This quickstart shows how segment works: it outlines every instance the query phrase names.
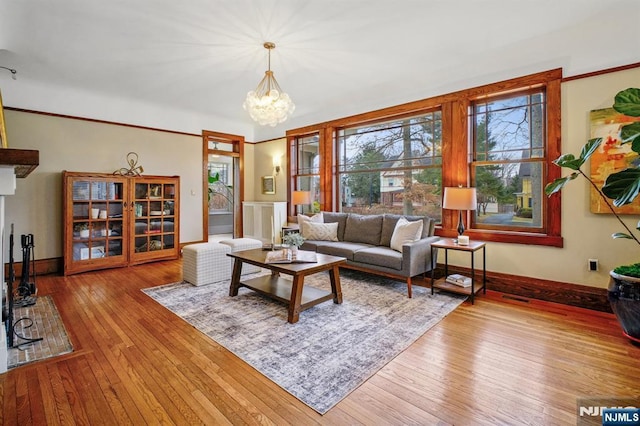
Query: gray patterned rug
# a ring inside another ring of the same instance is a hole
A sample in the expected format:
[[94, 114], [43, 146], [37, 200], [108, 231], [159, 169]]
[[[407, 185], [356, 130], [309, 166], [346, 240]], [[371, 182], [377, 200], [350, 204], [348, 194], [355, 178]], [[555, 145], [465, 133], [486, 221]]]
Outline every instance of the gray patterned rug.
[[[241, 288], [238, 297], [228, 297], [229, 282], [206, 286], [196, 287], [186, 283], [176, 283], [142, 290], [148, 295], [242, 359], [290, 393], [321, 414], [326, 412], [400, 353], [464, 301], [464, 297], [442, 293], [431, 296], [429, 289], [414, 286], [412, 299], [406, 298], [406, 283], [349, 271], [340, 271], [344, 304], [338, 305], [329, 301], [302, 312], [298, 324], [287, 323], [287, 310], [284, 305], [261, 296], [245, 288]], [[326, 272], [305, 278], [305, 284], [329, 290], [329, 278]]]

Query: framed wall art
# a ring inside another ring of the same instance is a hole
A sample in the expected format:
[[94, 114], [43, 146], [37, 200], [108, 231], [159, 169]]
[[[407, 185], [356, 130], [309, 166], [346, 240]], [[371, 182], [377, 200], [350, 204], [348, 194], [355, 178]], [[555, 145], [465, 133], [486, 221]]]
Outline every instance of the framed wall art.
[[275, 188], [275, 177], [273, 176], [264, 176], [261, 178], [261, 182], [262, 194], [274, 194], [276, 193]]
[[[631, 148], [631, 144], [620, 144], [620, 131], [621, 127], [636, 121], [640, 121], [640, 117], [631, 117], [620, 113], [611, 108], [590, 111], [590, 138], [602, 138], [602, 142], [599, 148], [590, 158], [590, 176], [598, 188], [602, 188], [606, 179], [610, 174], [624, 169], [640, 161], [639, 157]], [[595, 190], [591, 187], [590, 207], [591, 213], [611, 213], [604, 201]], [[640, 214], [640, 200], [619, 208], [613, 207], [620, 214]]]

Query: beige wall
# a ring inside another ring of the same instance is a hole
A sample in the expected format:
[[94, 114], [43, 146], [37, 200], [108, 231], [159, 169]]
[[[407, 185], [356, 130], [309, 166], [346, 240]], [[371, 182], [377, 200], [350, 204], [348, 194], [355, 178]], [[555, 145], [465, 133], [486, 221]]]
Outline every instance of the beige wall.
[[[26, 179], [18, 179], [17, 195], [7, 198], [7, 223], [16, 223], [16, 234], [34, 233], [36, 243], [35, 254], [37, 259], [61, 257], [61, 184], [60, 171], [65, 170], [109, 172], [126, 165], [125, 157], [128, 151], [137, 151], [146, 174], [176, 174], [181, 176], [181, 216], [192, 220], [183, 220], [181, 226], [181, 242], [200, 240], [202, 218], [201, 193], [201, 138], [176, 135], [168, 133], [11, 111], [6, 111], [9, 147], [40, 150], [41, 165]], [[564, 248], [556, 248], [513, 244], [487, 243], [487, 267], [491, 271], [605, 288], [608, 281], [608, 271], [620, 263], [629, 263], [638, 260], [639, 249], [632, 241], [611, 239], [609, 235], [622, 230], [612, 215], [596, 215], [589, 212], [588, 188], [585, 180], [578, 180], [571, 183], [562, 193], [562, 234], [564, 238]], [[577, 153], [589, 136], [589, 110], [611, 107], [615, 93], [628, 87], [638, 87], [640, 80], [640, 68], [568, 82], [562, 85], [562, 152]], [[287, 170], [286, 157], [286, 139], [281, 139], [262, 143], [245, 145], [245, 201], [286, 201]], [[273, 174], [273, 155], [282, 155], [282, 170], [276, 178], [276, 195], [263, 195], [260, 190], [260, 177]], [[468, 266], [469, 256], [451, 253], [451, 263]], [[588, 258], [597, 258], [600, 262], [600, 272], [587, 272]], [[639, 217], [625, 217], [633, 229]]]
[[[34, 254], [36, 259], [62, 257], [62, 171], [101, 172], [110, 173], [127, 165], [126, 154], [134, 150], [139, 156], [139, 164], [143, 166], [145, 175], [179, 175], [181, 179], [181, 214], [180, 241], [184, 242], [201, 240], [202, 222], [202, 138], [123, 126], [30, 113], [11, 111], [5, 111], [9, 148], [32, 149], [39, 150], [40, 164], [26, 179], [17, 179], [16, 194], [6, 198], [6, 224], [15, 224], [16, 247], [16, 261], [20, 261], [19, 235], [29, 233], [34, 234]], [[6, 238], [11, 230], [8, 226]]]
[[[287, 177], [288, 166], [286, 163], [286, 138], [283, 138], [275, 140], [254, 144], [255, 160], [252, 167], [249, 169], [253, 174], [252, 179], [247, 174], [247, 181], [251, 181], [254, 185], [253, 192], [248, 192], [245, 187], [246, 200], [251, 201], [287, 201]], [[275, 176], [273, 161], [273, 156], [281, 156], [281, 169], [279, 174], [275, 178], [276, 193], [272, 195], [261, 194], [261, 176]]]
[[[590, 214], [588, 184], [586, 180], [580, 179], [570, 183], [562, 192], [562, 235], [564, 239], [564, 248], [557, 248], [511, 244], [487, 243], [487, 268], [492, 271], [597, 287], [606, 287], [608, 283], [608, 271], [623, 263], [638, 262], [640, 248], [630, 240], [612, 240], [611, 233], [624, 231], [612, 214]], [[611, 107], [616, 93], [629, 87], [637, 87], [640, 83], [640, 67], [636, 69], [567, 82], [562, 84], [562, 153], [571, 153], [578, 155], [582, 146], [589, 138], [590, 125], [589, 114], [591, 110]], [[600, 268], [598, 272], [587, 271], [588, 258], [599, 258]], [[456, 264], [468, 266], [469, 256], [454, 255], [453, 259]], [[625, 220], [634, 230], [639, 218], [635, 216], [625, 216]], [[569, 174], [564, 170], [563, 175]]]

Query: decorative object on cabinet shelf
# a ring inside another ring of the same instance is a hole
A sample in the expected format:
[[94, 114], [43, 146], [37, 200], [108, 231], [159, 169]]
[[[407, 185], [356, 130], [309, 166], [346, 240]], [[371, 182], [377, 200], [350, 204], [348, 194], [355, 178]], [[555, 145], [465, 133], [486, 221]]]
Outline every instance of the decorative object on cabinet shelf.
[[82, 223], [77, 223], [74, 227], [74, 231], [77, 232], [81, 239], [82, 238], [88, 238], [89, 236], [89, 224], [86, 222], [80, 222]]
[[[459, 236], [463, 234], [465, 229], [463, 220], [462, 211], [476, 210], [477, 206], [476, 193], [476, 188], [468, 188], [460, 186], [458, 187], [445, 187], [442, 208], [446, 209], [457, 210], [459, 211], [459, 215], [457, 231]], [[457, 239], [456, 242], [461, 245], [468, 245], [469, 241], [468, 238]]]
[[114, 175], [131, 176], [140, 176], [144, 170], [142, 166], [138, 164], [138, 154], [134, 152], [129, 152], [126, 157], [129, 168], [121, 168], [113, 172]]

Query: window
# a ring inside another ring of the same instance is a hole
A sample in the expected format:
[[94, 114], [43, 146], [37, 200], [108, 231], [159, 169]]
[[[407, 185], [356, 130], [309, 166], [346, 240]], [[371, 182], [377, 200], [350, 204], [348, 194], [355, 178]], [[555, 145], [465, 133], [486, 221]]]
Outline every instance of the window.
[[422, 115], [378, 123], [343, 128], [336, 130], [338, 192], [340, 201], [339, 211], [365, 214], [393, 213], [411, 215], [427, 215], [439, 220], [441, 209], [442, 165], [442, 120], [440, 111], [434, 111]]
[[562, 246], [559, 196], [548, 198], [543, 195], [544, 184], [560, 176], [561, 170], [551, 162], [560, 155], [560, 97], [561, 69], [556, 69], [513, 79], [287, 131], [292, 148], [292, 189], [309, 189], [315, 197], [324, 197], [315, 208], [364, 214], [389, 213], [429, 215], [438, 223], [435, 234], [448, 237], [457, 236], [458, 212], [441, 208], [442, 188], [461, 185], [477, 187], [479, 208], [465, 220], [470, 238], [488, 241]]
[[302, 190], [311, 192], [311, 196], [312, 204], [304, 206], [295, 206], [300, 212], [307, 213], [321, 210], [319, 204], [321, 192], [320, 183], [320, 166], [321, 154], [318, 134], [313, 134], [294, 138], [292, 145], [292, 161], [295, 165], [293, 171], [294, 191]]
[[523, 230], [530, 232], [545, 232], [544, 197], [543, 188], [546, 181], [545, 173], [546, 149], [545, 125], [546, 121], [544, 90], [540, 89], [488, 100], [476, 101], [471, 104], [470, 122], [473, 138], [472, 185], [477, 188], [478, 208], [472, 218], [472, 227], [480, 229]]

